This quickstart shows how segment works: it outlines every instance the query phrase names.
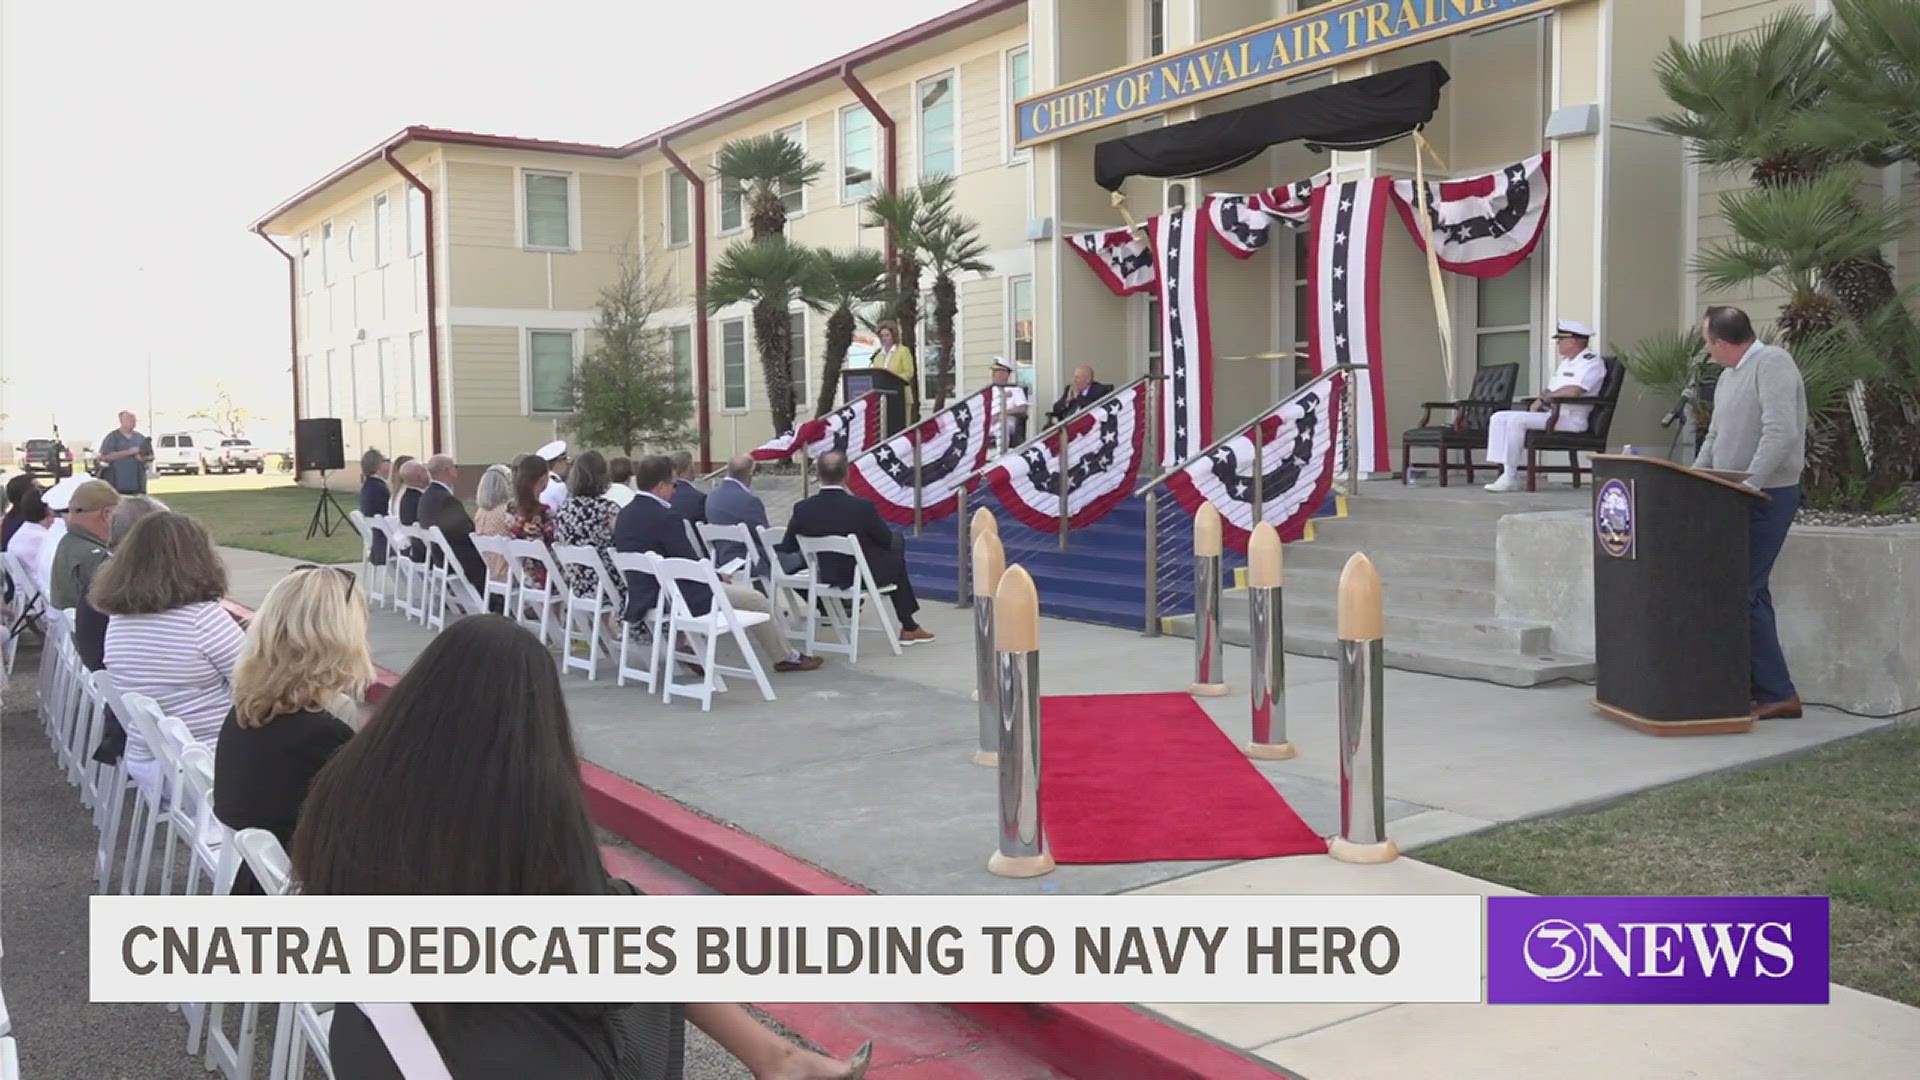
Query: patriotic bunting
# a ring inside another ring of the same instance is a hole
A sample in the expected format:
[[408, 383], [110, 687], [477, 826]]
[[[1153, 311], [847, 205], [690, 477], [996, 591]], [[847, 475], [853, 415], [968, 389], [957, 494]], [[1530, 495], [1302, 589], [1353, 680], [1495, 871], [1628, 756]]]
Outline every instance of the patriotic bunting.
[[990, 386], [985, 387], [887, 441], [853, 463], [848, 482], [849, 490], [874, 502], [882, 517], [897, 524], [910, 524], [914, 517], [914, 442], [919, 441], [922, 522], [936, 521], [956, 511], [961, 482], [986, 464], [991, 420]]
[[[1463, 180], [1428, 183], [1429, 215], [1436, 243], [1438, 262], [1447, 270], [1483, 279], [1502, 276], [1529, 256], [1543, 235], [1550, 197], [1550, 155], [1544, 153], [1495, 172]], [[1416, 244], [1425, 250], [1417, 219], [1417, 197], [1413, 180], [1398, 180], [1393, 187], [1394, 201]]]
[[1210, 228], [1203, 209], [1188, 208], [1155, 216], [1151, 223], [1154, 251], [1159, 256], [1160, 271], [1154, 284], [1158, 288], [1161, 337], [1165, 366], [1161, 406], [1163, 463], [1171, 464], [1183, 461], [1204, 449], [1211, 440], [1212, 350], [1208, 299], [1206, 239]]
[[880, 428], [880, 414], [876, 396], [870, 392], [822, 417], [811, 419], [748, 452], [757, 461], [786, 460], [803, 447], [815, 459], [829, 452], [839, 451], [851, 457], [862, 453], [877, 442]]
[[[1344, 375], [1338, 375], [1316, 385], [1258, 421], [1262, 469], [1260, 518], [1272, 524], [1286, 542], [1301, 538], [1307, 521], [1325, 501], [1337, 468], [1337, 422]], [[1253, 510], [1254, 443], [1251, 432], [1225, 442], [1204, 458], [1166, 478], [1169, 491], [1191, 515], [1203, 502], [1212, 503], [1222, 516], [1224, 542], [1235, 551], [1244, 552], [1256, 520]]]
[[1092, 233], [1076, 234], [1066, 238], [1069, 247], [1082, 257], [1112, 292], [1121, 296], [1147, 291], [1153, 287], [1156, 276], [1154, 253], [1144, 237], [1131, 228]]
[[1315, 374], [1343, 364], [1367, 364], [1364, 378], [1356, 380], [1355, 433], [1360, 472], [1377, 472], [1391, 469], [1385, 412], [1384, 375], [1380, 345], [1379, 268], [1391, 179], [1377, 178], [1318, 188], [1312, 195], [1308, 276], [1310, 357]]
[[[1068, 424], [1067, 502], [1071, 529], [1083, 529], [1098, 521], [1130, 495], [1139, 475], [1144, 441], [1147, 386], [1144, 381], [1097, 408], [1077, 414]], [[1035, 530], [1057, 534], [1060, 522], [1060, 465], [1057, 435], [1016, 454], [1003, 457], [985, 474], [985, 479], [1007, 511]]]

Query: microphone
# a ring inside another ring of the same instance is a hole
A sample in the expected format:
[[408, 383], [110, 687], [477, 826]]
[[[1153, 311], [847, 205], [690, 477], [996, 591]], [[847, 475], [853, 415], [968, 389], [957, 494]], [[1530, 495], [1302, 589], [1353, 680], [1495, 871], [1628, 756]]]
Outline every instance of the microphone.
[[1660, 426], [1664, 429], [1670, 427], [1684, 418], [1686, 406], [1692, 398], [1692, 391], [1689, 387], [1676, 402], [1672, 409], [1660, 422]]

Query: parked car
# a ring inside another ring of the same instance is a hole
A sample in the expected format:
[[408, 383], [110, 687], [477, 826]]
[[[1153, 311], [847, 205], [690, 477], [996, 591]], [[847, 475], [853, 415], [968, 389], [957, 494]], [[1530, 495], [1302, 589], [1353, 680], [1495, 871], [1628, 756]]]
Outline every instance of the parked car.
[[205, 471], [194, 433], [168, 433], [153, 438], [154, 454], [152, 469], [157, 476], [172, 472], [183, 473], [196, 473]]
[[199, 458], [201, 473], [217, 472], [222, 474], [251, 470], [257, 473], [264, 472], [265, 456], [250, 440], [243, 438], [221, 438], [216, 448], [210, 440], [200, 451]]
[[58, 478], [71, 475], [74, 469], [75, 457], [73, 450], [56, 439], [28, 439], [21, 446], [19, 453], [21, 471], [30, 475], [44, 476]]

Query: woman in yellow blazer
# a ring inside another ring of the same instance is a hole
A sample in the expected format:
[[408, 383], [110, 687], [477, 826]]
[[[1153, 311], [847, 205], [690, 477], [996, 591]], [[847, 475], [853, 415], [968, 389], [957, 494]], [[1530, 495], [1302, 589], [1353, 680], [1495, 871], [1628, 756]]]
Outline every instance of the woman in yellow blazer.
[[890, 321], [881, 323], [877, 328], [879, 344], [871, 361], [872, 366], [880, 368], [901, 379], [910, 386], [908, 414], [916, 416], [919, 390], [916, 379], [916, 361], [911, 349], [897, 343], [898, 333], [896, 324]]

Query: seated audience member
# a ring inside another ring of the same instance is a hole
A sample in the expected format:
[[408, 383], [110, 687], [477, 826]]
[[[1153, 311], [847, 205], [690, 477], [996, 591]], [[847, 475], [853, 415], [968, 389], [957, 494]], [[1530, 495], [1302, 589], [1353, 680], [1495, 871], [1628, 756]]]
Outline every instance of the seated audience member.
[[29, 485], [8, 513], [18, 513], [17, 524], [5, 550], [16, 556], [29, 574], [39, 562], [42, 551], [50, 543], [50, 529], [56, 519], [54, 512], [46, 505], [45, 495], [38, 487]]
[[[223, 722], [215, 757], [214, 813], [231, 829], [263, 828], [289, 847], [311, 779], [352, 735], [358, 699], [375, 676], [367, 645], [367, 609], [354, 574], [341, 568], [308, 566], [297, 569], [274, 586], [249, 624], [233, 682], [233, 707]], [[262, 891], [244, 864], [232, 892], [252, 896]]]
[[[758, 529], [771, 525], [764, 503], [751, 487], [757, 464], [750, 455], [739, 455], [730, 460], [726, 475], [707, 497], [706, 508], [709, 523], [717, 525], [746, 524], [756, 539], [753, 550], [759, 552]], [[724, 541], [713, 544], [714, 562], [723, 565], [746, 556], [748, 552], [735, 542]], [[788, 572], [799, 571], [802, 561], [797, 554], [782, 554], [782, 567]], [[754, 577], [764, 577], [768, 571], [764, 556], [757, 556], [752, 569]]]
[[570, 470], [570, 462], [567, 450], [567, 443], [563, 440], [556, 440], [541, 447], [535, 455], [548, 465], [548, 479], [539, 491], [540, 499], [550, 512], [557, 512], [568, 496], [566, 478]]
[[[241, 629], [221, 605], [227, 589], [226, 570], [205, 528], [191, 517], [163, 511], [137, 522], [94, 578], [89, 595], [94, 607], [110, 618], [104, 641], [104, 661], [120, 691], [154, 698], [164, 714], [180, 719], [199, 742], [215, 750], [222, 723], [232, 704], [232, 679], [244, 639]], [[155, 757], [136, 728], [127, 729], [127, 773], [142, 786], [153, 784], [159, 771]]]
[[[541, 497], [551, 477], [546, 459], [529, 455], [517, 469], [513, 479], [514, 497], [508, 508], [506, 536], [516, 540], [536, 540], [550, 546], [555, 540], [554, 517]], [[530, 586], [537, 589], [545, 587], [546, 571], [543, 563], [525, 562], [522, 572]]]
[[992, 406], [992, 426], [988, 437], [997, 453], [1005, 453], [1024, 444], [1027, 438], [1030, 401], [1027, 391], [1014, 380], [1015, 366], [1003, 356], [993, 359], [990, 378], [994, 392]]
[[[424, 463], [415, 458], [401, 458], [402, 463], [396, 466], [392, 474], [400, 480], [401, 488], [397, 508], [394, 515], [401, 526], [415, 526], [420, 524], [420, 504], [431, 481]], [[426, 546], [423, 542], [416, 541], [410, 545], [407, 557], [416, 562], [424, 561], [427, 557]]]
[[[88, 671], [105, 670], [105, 638], [110, 619], [91, 604], [90, 592], [92, 581], [107, 560], [103, 559], [90, 570], [82, 569], [78, 589], [74, 634], [75, 650]], [[148, 496], [125, 496], [120, 498], [111, 515], [108, 528], [109, 553], [121, 544], [131, 527], [145, 517], [168, 509], [164, 504]], [[103, 734], [92, 760], [111, 766], [119, 761], [125, 746], [125, 730], [110, 708], [103, 712]]]
[[[458, 481], [458, 467], [453, 458], [447, 455], [434, 455], [425, 464], [431, 482], [419, 501], [418, 522], [424, 528], [439, 528], [453, 551], [462, 572], [475, 590], [483, 590], [487, 567], [471, 541], [476, 526], [452, 486]], [[432, 562], [437, 563], [441, 560], [437, 554]]]
[[81, 484], [70, 500], [67, 521], [68, 526], [55, 551], [49, 589], [49, 599], [54, 607], [62, 610], [77, 608], [85, 587], [82, 582], [90, 582], [93, 574], [107, 557], [109, 545], [110, 518], [121, 497], [110, 484], [99, 480], [91, 480]]
[[[642, 458], [635, 471], [639, 494], [620, 515], [615, 527], [614, 548], [621, 552], [647, 552], [663, 557], [699, 560], [702, 556], [693, 548], [684, 520], [671, 508], [674, 466], [664, 455]], [[747, 633], [771, 657], [777, 657], [773, 670], [780, 672], [810, 671], [821, 667], [822, 659], [791, 650], [776, 618], [748, 628]], [[660, 587], [657, 579], [649, 573], [628, 576], [626, 617], [631, 624], [642, 625], [659, 600]], [[739, 611], [772, 612], [768, 599], [745, 584], [722, 581], [728, 601]], [[711, 596], [704, 586], [682, 584], [682, 594], [695, 616], [710, 611]]]
[[[904, 539], [887, 525], [872, 503], [845, 490], [849, 462], [843, 453], [829, 452], [817, 461], [820, 492], [795, 504], [780, 550], [798, 552], [801, 537], [855, 536], [878, 587], [896, 586], [889, 595], [901, 628], [900, 639], [904, 645], [932, 641], [936, 636], [918, 625], [914, 618], [919, 607], [908, 576], [904, 555]], [[829, 554], [820, 556], [819, 567], [823, 583], [835, 587], [853, 586], [855, 566], [851, 557]]]
[[623, 456], [616, 456], [608, 459], [608, 475], [609, 483], [606, 497], [623, 509], [632, 499], [636, 493], [632, 485], [633, 475], [633, 464], [630, 458]]
[[[634, 886], [606, 874], [588, 809], [563, 693], [552, 657], [533, 636], [502, 617], [483, 615], [455, 622], [431, 642], [366, 723], [322, 768], [309, 789], [291, 848], [293, 878], [302, 895], [548, 896], [637, 894]], [[757, 1080], [857, 1080], [865, 1074], [869, 1048], [842, 1062], [802, 1049], [760, 1024], [739, 1005], [607, 1002], [558, 1004], [416, 1004], [417, 1013], [453, 1080], [503, 1080], [526, 1077], [682, 1080], [686, 1022], [690, 1020], [747, 1066]], [[329, 1046], [334, 1074], [359, 1080], [398, 1080], [402, 1075], [370, 1020], [352, 1003], [340, 1003], [333, 1013]]]
[[53, 522], [49, 525], [46, 540], [41, 546], [31, 569], [41, 592], [51, 596], [54, 561], [61, 541], [66, 535], [68, 526], [67, 517], [73, 495], [88, 478], [78, 476], [67, 476], [48, 490], [45, 497], [46, 505], [56, 514]]
[[706, 521], [706, 494], [694, 482], [695, 469], [693, 456], [690, 452], [682, 450], [670, 455], [674, 470], [674, 491], [671, 497], [672, 508], [685, 520], [698, 524]]
[[[1525, 410], [1503, 410], [1492, 414], [1488, 421], [1488, 460], [1503, 467], [1502, 475], [1484, 488], [1497, 494], [1522, 490], [1524, 486], [1519, 470], [1526, 462], [1525, 441], [1529, 430], [1544, 430], [1553, 415], [1554, 399], [1596, 395], [1606, 381], [1606, 363], [1588, 348], [1593, 331], [1583, 323], [1561, 320], [1554, 336], [1558, 366], [1544, 393], [1529, 403]], [[1592, 406], [1586, 405], [1563, 405], [1558, 410], [1557, 432], [1585, 432]]]
[[[555, 544], [590, 547], [599, 552], [601, 561], [615, 585], [620, 606], [624, 610], [626, 585], [623, 578], [612, 566], [606, 551], [613, 543], [614, 527], [622, 508], [605, 495], [608, 484], [608, 462], [599, 452], [588, 450], [574, 459], [568, 478], [569, 497], [554, 516]], [[599, 578], [586, 567], [568, 566], [563, 568], [568, 577], [571, 590], [576, 597], [590, 598], [597, 594]]]
[[1057, 423], [1084, 409], [1113, 391], [1112, 385], [1095, 381], [1093, 368], [1082, 364], [1074, 369], [1072, 383], [1049, 410], [1047, 415], [1050, 422]]
[[27, 519], [23, 516], [22, 501], [29, 490], [38, 491], [38, 486], [32, 474], [20, 473], [8, 479], [5, 488], [6, 507], [4, 516], [0, 518], [0, 551], [7, 550], [14, 534]]
[[[370, 448], [362, 455], [361, 464], [363, 483], [359, 493], [358, 510], [364, 518], [370, 519], [388, 514], [391, 501], [389, 478], [391, 464], [379, 450]], [[384, 565], [386, 549], [385, 533], [375, 528], [372, 532], [372, 565]]]
[[[508, 506], [512, 497], [512, 471], [506, 466], [497, 464], [488, 467], [478, 482], [475, 496], [476, 510], [473, 516], [475, 536], [507, 537], [509, 520]], [[508, 577], [508, 569], [504, 557], [487, 552], [484, 556], [490, 580], [505, 581]]]

